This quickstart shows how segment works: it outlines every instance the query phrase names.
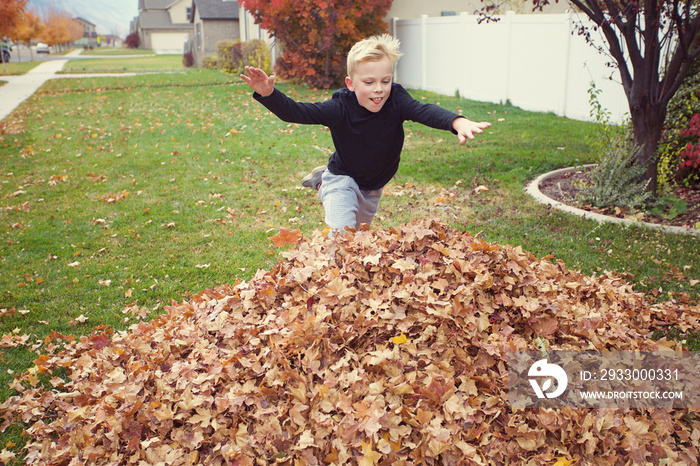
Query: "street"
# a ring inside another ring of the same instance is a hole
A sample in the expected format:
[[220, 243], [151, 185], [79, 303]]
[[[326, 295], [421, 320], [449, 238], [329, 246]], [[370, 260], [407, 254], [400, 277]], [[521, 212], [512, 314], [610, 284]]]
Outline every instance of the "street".
[[43, 61], [66, 58], [62, 55], [52, 53], [48, 54], [43, 53], [39, 54], [35, 51], [36, 47], [32, 45], [31, 50], [23, 44], [13, 44], [11, 51], [11, 57], [9, 63], [13, 63], [33, 61]]

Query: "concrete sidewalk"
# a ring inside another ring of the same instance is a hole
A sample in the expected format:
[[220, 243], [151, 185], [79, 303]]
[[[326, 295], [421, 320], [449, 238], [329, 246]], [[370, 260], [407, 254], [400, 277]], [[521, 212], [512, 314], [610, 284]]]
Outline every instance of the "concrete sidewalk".
[[77, 74], [73, 75], [61, 75], [56, 73], [60, 72], [69, 60], [79, 56], [83, 50], [76, 50], [59, 59], [49, 60], [43, 62], [24, 75], [14, 76], [0, 76], [0, 80], [7, 81], [7, 83], [0, 86], [0, 122], [8, 116], [23, 102], [32, 95], [49, 79], [62, 78], [83, 78], [107, 76], [134, 76], [134, 73]]

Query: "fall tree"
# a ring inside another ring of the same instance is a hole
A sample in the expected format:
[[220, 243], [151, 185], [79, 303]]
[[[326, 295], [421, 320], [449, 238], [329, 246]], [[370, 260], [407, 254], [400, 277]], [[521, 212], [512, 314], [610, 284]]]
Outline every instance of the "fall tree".
[[23, 12], [25, 11], [27, 0], [0, 0], [0, 39], [11, 35]]
[[257, 24], [268, 31], [283, 44], [284, 53], [276, 62], [276, 72], [280, 77], [324, 88], [342, 84], [345, 74], [345, 56], [354, 43], [368, 36], [386, 31], [386, 26], [383, 20], [393, 0], [242, 0], [241, 4], [253, 15]]
[[[26, 7], [27, 0], [0, 0], [0, 40], [4, 40], [5, 37], [11, 36], [20, 18]], [[2, 60], [3, 66], [3, 71], [5, 68], [4, 55], [0, 52], [0, 60]]]
[[44, 27], [39, 16], [35, 14], [32, 10], [24, 11], [14, 31], [13, 36], [15, 40], [24, 44], [30, 49], [30, 55], [33, 60], [32, 50], [30, 46], [31, 41], [32, 41], [39, 37], [42, 32]]
[[59, 11], [54, 9], [50, 9], [47, 14], [44, 23], [45, 28], [40, 36], [44, 42], [50, 45], [64, 45], [82, 38], [83, 32], [79, 24], [75, 22], [70, 14], [64, 11]]
[[[639, 149], [636, 162], [646, 168], [644, 179], [649, 181], [648, 189], [656, 192], [658, 184], [658, 172], [655, 156], [662, 133], [668, 104], [681, 85], [693, 61], [700, 57], [700, 16], [696, 0], [567, 0], [594, 22], [596, 31], [579, 24], [578, 33], [588, 38], [598, 30], [606, 40], [603, 51], [610, 55], [619, 72], [621, 81], [629, 106], [634, 143]], [[539, 9], [548, 4], [549, 0], [533, 0], [534, 8]], [[488, 0], [484, 12], [492, 11], [497, 5]]]

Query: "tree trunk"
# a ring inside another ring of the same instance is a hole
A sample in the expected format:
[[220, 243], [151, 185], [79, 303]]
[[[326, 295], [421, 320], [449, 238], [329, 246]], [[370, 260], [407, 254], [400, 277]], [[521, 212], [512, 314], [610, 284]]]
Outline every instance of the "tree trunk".
[[659, 105], [635, 105], [630, 107], [633, 132], [633, 139], [634, 145], [640, 149], [637, 158], [638, 163], [647, 169], [643, 178], [648, 181], [647, 190], [655, 194], [658, 187], [658, 171], [657, 162], [655, 157], [659, 142], [661, 138], [666, 114], [666, 107]]

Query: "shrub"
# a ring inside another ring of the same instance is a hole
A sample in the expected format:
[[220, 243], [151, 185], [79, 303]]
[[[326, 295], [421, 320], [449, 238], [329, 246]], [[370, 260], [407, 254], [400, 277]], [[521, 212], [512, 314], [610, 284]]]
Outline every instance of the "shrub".
[[675, 184], [695, 185], [700, 184], [700, 93], [700, 59], [697, 59], [692, 65], [684, 82], [672, 99], [668, 107], [664, 130], [657, 154], [658, 158], [659, 186], [667, 190]]
[[634, 146], [631, 140], [626, 133], [620, 131], [611, 135], [603, 152], [603, 156], [596, 168], [590, 172], [591, 184], [583, 189], [579, 194], [581, 202], [601, 208], [615, 206], [623, 208], [636, 209], [643, 207], [651, 198], [653, 193], [647, 190], [648, 181], [640, 181], [646, 170], [644, 166], [637, 163], [636, 159], [640, 149]]
[[[690, 118], [689, 128], [681, 132], [682, 140], [691, 139], [680, 152], [680, 174], [686, 184], [696, 183], [700, 182], [700, 112], [695, 114]], [[700, 90], [697, 94], [700, 95]]]
[[191, 52], [187, 52], [183, 54], [183, 65], [186, 67], [192, 67], [194, 64], [194, 58], [192, 53]]
[[241, 73], [244, 67], [243, 62], [242, 45], [239, 39], [234, 40], [230, 39], [219, 41], [217, 45], [217, 59], [219, 67], [224, 71], [228, 73], [235, 74]]
[[614, 206], [622, 208], [637, 209], [644, 206], [647, 201], [651, 199], [653, 193], [647, 190], [649, 180], [643, 182], [642, 178], [646, 171], [645, 167], [637, 162], [639, 148], [634, 145], [628, 125], [617, 126], [610, 124], [610, 113], [599, 103], [598, 96], [601, 91], [592, 84], [589, 90], [591, 114], [602, 129], [596, 138], [590, 141], [594, 149], [601, 155], [601, 159], [597, 166], [590, 172], [591, 184], [583, 187], [579, 194], [579, 202], [601, 208], [605, 208]]
[[248, 65], [257, 67], [264, 70], [266, 73], [271, 74], [270, 59], [269, 50], [267, 44], [262, 40], [258, 39], [242, 43], [242, 59], [245, 67]]
[[126, 47], [132, 49], [139, 48], [140, 46], [140, 39], [139, 34], [135, 32], [130, 34], [126, 37], [125, 42]]
[[219, 67], [218, 62], [217, 56], [211, 55], [203, 57], [201, 64], [201, 67], [205, 69], [216, 69]]
[[268, 47], [263, 40], [255, 40], [246, 42], [242, 42], [238, 40], [223, 40], [218, 42], [217, 47], [217, 53], [216, 57], [205, 57], [202, 63], [202, 68], [219, 68], [228, 73], [235, 74], [242, 73], [247, 65], [255, 66], [262, 69], [269, 74], [272, 72], [270, 64], [270, 59]]

